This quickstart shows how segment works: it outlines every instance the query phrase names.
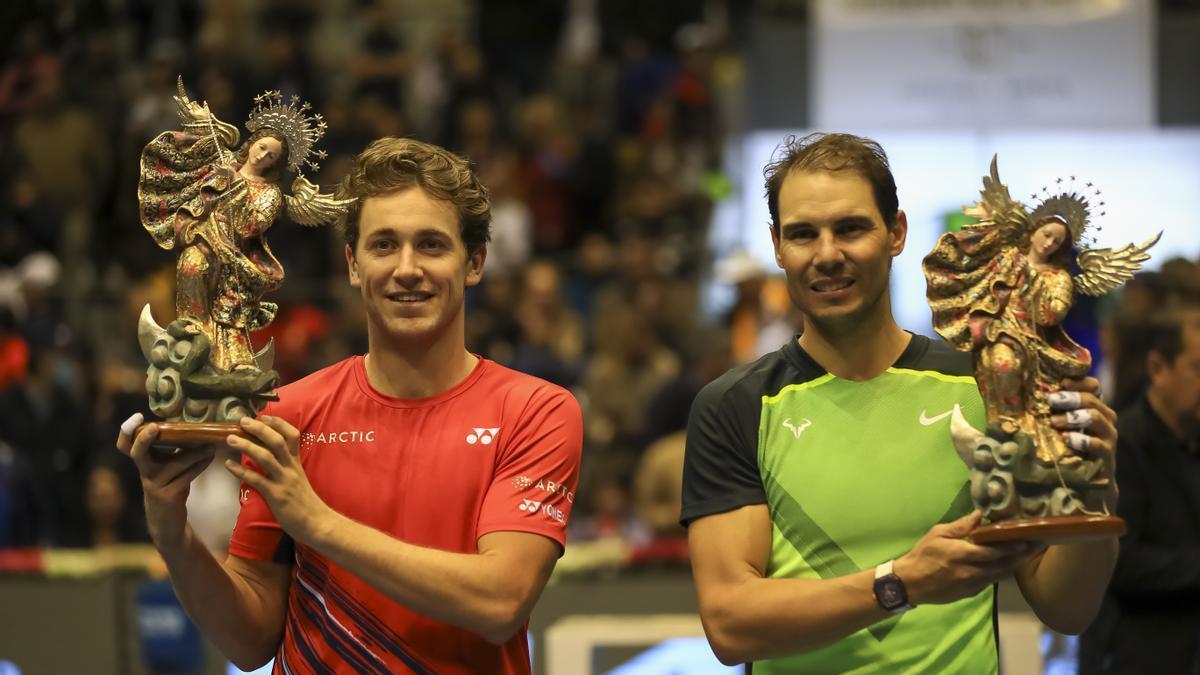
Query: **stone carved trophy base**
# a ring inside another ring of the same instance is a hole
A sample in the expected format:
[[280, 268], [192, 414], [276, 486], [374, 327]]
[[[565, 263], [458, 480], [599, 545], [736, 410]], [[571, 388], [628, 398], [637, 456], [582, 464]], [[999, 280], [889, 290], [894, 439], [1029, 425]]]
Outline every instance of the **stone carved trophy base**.
[[251, 440], [237, 423], [243, 416], [255, 417], [268, 401], [278, 400], [274, 390], [279, 378], [272, 366], [274, 351], [273, 342], [255, 356], [256, 365], [224, 373], [212, 365], [210, 344], [207, 337], [194, 322], [184, 319], [173, 321], [164, 329], [155, 322], [148, 305], [142, 310], [138, 331], [139, 344], [148, 364], [146, 386], [151, 412], [165, 421], [158, 423], [160, 431], [151, 451], [159, 455], [172, 455], [206, 446], [223, 445], [230, 434]]
[[978, 431], [970, 425], [956, 406], [951, 418], [951, 433], [958, 453], [969, 468], [972, 501], [990, 522], [975, 529], [969, 535], [972, 541], [981, 544], [1019, 540], [1044, 542], [1050, 544], [1077, 542], [1122, 535], [1126, 532], [1125, 521], [1118, 517], [1101, 513], [1103, 492], [1108, 488], [1109, 480], [1096, 477], [1102, 468], [1100, 460], [1085, 460], [1047, 466], [1037, 459], [1031, 436], [1019, 431], [1003, 439]]

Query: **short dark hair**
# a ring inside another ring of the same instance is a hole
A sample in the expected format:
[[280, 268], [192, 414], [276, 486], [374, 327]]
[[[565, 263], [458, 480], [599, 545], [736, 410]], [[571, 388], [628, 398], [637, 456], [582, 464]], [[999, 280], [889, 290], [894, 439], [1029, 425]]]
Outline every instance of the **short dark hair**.
[[817, 132], [802, 137], [788, 136], [776, 150], [764, 171], [766, 193], [773, 231], [778, 234], [780, 226], [779, 196], [784, 180], [793, 170], [855, 171], [862, 175], [871, 185], [877, 208], [888, 227], [894, 224], [899, 208], [895, 181], [885, 152], [878, 143], [870, 139], [842, 133], [825, 133]]
[[491, 211], [488, 191], [480, 182], [467, 160], [443, 148], [414, 139], [386, 137], [372, 142], [355, 160], [351, 170], [337, 189], [337, 198], [357, 198], [336, 225], [347, 245], [355, 249], [359, 234], [359, 220], [363, 204], [367, 198], [412, 187], [420, 187], [432, 197], [452, 203], [459, 218], [461, 235], [469, 255], [490, 241]]
[[1183, 317], [1177, 311], [1167, 310], [1152, 319], [1146, 327], [1146, 347], [1148, 352], [1156, 353], [1168, 364], [1172, 364], [1183, 350], [1185, 322]]

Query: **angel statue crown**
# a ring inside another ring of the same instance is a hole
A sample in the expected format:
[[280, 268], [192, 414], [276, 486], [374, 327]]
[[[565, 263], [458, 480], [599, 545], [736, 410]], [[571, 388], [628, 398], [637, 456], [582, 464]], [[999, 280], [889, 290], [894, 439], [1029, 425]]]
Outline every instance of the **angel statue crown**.
[[[1091, 205], [1086, 197], [1072, 188], [1051, 196], [1046, 186], [1042, 188], [1042, 199], [1032, 211], [1028, 211], [1023, 203], [1013, 198], [999, 176], [997, 165], [997, 156], [993, 156], [988, 175], [983, 176], [983, 188], [980, 201], [964, 209], [965, 214], [980, 218], [981, 223], [970, 227], [998, 227], [1017, 239], [1033, 233], [1044, 219], [1051, 218], [1061, 221], [1068, 228], [1073, 247], [1077, 249], [1076, 262], [1080, 270], [1074, 277], [1075, 289], [1087, 295], [1098, 296], [1105, 294], [1129, 280], [1149, 257], [1146, 251], [1158, 242], [1162, 232], [1139, 244], [1132, 243], [1119, 248], [1091, 248], [1096, 242], [1089, 234], [1090, 229]], [[1100, 196], [1100, 190], [1094, 190], [1093, 196]], [[1105, 202], [1099, 201], [1097, 205], [1103, 209]], [[1064, 179], [1058, 178], [1055, 183], [1061, 185]], [[1093, 189], [1092, 183], [1088, 182], [1085, 188]], [[1031, 198], [1038, 199], [1036, 192]]]
[[292, 172], [299, 172], [303, 164], [307, 164], [315, 173], [320, 166], [307, 157], [314, 153], [318, 159], [323, 159], [328, 155], [323, 151], [314, 151], [314, 147], [324, 134], [327, 126], [320, 114], [309, 115], [305, 114], [312, 106], [307, 102], [301, 103], [299, 96], [293, 95], [290, 102], [285, 104], [281, 90], [265, 92], [255, 97], [255, 106], [246, 123], [246, 128], [251, 132], [255, 132], [262, 128], [270, 128], [282, 134], [287, 141], [289, 161], [286, 168]]
[[[1099, 232], [1102, 228], [1091, 224], [1092, 212], [1088, 197], [1075, 189], [1071, 189], [1051, 195], [1046, 187], [1042, 187], [1042, 198], [1030, 214], [1030, 222], [1034, 225], [1048, 219], [1054, 219], [1061, 222], [1067, 227], [1073, 246], [1078, 249], [1086, 242], [1094, 244], [1096, 240], [1092, 232]], [[1101, 192], [1095, 188], [1092, 196], [1099, 197]], [[1085, 186], [1092, 190], [1093, 184], [1089, 181]], [[1098, 206], [1103, 209], [1105, 202], [1099, 201]], [[1063, 178], [1057, 178], [1056, 183], [1061, 185]], [[1031, 199], [1038, 199], [1038, 194], [1032, 194]], [[1076, 176], [1069, 176], [1073, 184]], [[1100, 216], [1106, 215], [1102, 209]]]

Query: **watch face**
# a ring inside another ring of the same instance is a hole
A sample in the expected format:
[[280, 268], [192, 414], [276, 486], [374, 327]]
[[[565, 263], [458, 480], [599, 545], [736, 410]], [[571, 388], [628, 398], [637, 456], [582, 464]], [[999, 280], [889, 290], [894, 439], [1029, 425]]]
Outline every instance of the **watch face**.
[[907, 604], [907, 593], [902, 581], [894, 575], [888, 575], [877, 580], [876, 587], [876, 595], [878, 602], [882, 608], [891, 611]]

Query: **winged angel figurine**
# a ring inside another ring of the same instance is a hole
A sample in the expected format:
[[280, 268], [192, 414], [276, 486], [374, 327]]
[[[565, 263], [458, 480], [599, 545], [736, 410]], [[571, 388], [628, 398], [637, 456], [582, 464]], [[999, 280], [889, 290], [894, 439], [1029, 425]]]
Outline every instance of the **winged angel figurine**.
[[[1071, 449], [1050, 423], [1049, 394], [1057, 390], [1062, 379], [1086, 377], [1092, 361], [1088, 350], [1074, 342], [1061, 327], [1077, 292], [1098, 297], [1129, 280], [1150, 256], [1145, 252], [1157, 242], [1162, 232], [1143, 243], [1116, 248], [1086, 248], [1091, 210], [1087, 196], [1071, 190], [1052, 195], [1046, 192], [1031, 212], [1011, 195], [999, 178], [995, 156], [989, 174], [983, 177], [982, 200], [964, 211], [980, 219], [978, 223], [944, 235], [923, 262], [935, 330], [959, 351], [973, 352], [977, 382], [985, 404], [988, 426], [986, 433], [973, 429], [960, 413], [952, 417], [951, 431], [958, 451], [971, 469], [972, 497], [977, 507], [993, 522], [1017, 518], [1103, 514], [1102, 494], [1112, 473], [1100, 460]], [[1078, 274], [1071, 274], [1072, 259], [1078, 264]]]
[[[313, 149], [327, 127], [319, 115], [308, 115], [309, 103], [300, 104], [297, 96], [285, 104], [278, 90], [260, 94], [245, 126], [251, 136], [242, 144], [238, 128], [215, 118], [207, 107], [189, 99], [180, 77], [175, 100], [183, 131], [165, 131], [149, 143], [141, 154], [138, 193], [141, 222], [161, 248], [177, 251], [176, 319], [164, 330], [154, 321], [147, 304], [139, 323], [139, 343], [150, 364], [147, 383], [151, 411], [169, 421], [202, 422], [232, 422], [258, 411], [273, 398], [278, 378], [273, 366], [273, 343], [255, 355], [248, 334], [271, 323], [278, 308], [261, 297], [279, 288], [285, 275], [265, 237], [284, 204], [291, 219], [303, 225], [320, 225], [337, 219], [352, 202], [324, 194], [299, 172], [304, 165], [318, 169], [310, 154], [325, 158]], [[284, 195], [278, 183], [284, 171], [297, 173], [290, 195]]]

